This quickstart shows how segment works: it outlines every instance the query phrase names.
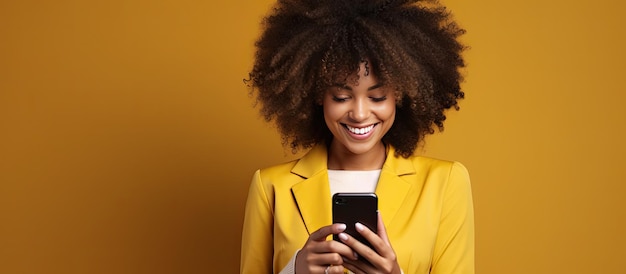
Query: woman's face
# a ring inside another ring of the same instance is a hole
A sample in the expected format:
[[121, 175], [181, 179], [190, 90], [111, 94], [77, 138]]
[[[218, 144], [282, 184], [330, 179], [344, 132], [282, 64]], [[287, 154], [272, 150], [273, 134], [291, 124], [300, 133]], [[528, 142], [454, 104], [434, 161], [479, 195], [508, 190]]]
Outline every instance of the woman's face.
[[[375, 75], [366, 73], [365, 63], [362, 63], [359, 72], [350, 77], [347, 84], [330, 87], [325, 93], [323, 100], [323, 109], [326, 125], [334, 136], [331, 147], [335, 149], [344, 150], [335, 152], [359, 155], [379, 150], [383, 137], [390, 129], [395, 119], [396, 103], [394, 90], [381, 86]], [[353, 79], [358, 75], [356, 83]]]

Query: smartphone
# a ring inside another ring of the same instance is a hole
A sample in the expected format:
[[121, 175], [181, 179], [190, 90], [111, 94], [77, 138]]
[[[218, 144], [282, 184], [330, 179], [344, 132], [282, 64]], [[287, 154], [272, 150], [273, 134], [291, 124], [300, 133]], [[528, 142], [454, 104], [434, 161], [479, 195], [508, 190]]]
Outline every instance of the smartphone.
[[[375, 233], [377, 233], [377, 221], [378, 199], [375, 193], [337, 193], [333, 195], [332, 202], [332, 209], [333, 223], [344, 223], [347, 227], [345, 231], [348, 234], [359, 241], [367, 245], [374, 250], [373, 246], [356, 230], [355, 223], [359, 222], [367, 227]], [[340, 241], [337, 234], [333, 235], [333, 240]], [[359, 256], [360, 260], [363, 256]]]

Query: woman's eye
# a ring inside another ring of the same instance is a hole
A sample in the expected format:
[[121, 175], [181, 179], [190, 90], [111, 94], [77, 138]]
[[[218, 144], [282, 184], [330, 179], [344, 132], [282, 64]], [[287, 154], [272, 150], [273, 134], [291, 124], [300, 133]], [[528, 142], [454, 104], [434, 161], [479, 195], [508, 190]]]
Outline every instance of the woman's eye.
[[386, 100], [388, 98], [385, 96], [381, 96], [383, 97], [374, 97], [370, 98], [373, 100], [371, 101], [377, 102], [381, 102]]
[[334, 96], [332, 97], [333, 101], [338, 102], [344, 102], [349, 98], [343, 97], [338, 97]]

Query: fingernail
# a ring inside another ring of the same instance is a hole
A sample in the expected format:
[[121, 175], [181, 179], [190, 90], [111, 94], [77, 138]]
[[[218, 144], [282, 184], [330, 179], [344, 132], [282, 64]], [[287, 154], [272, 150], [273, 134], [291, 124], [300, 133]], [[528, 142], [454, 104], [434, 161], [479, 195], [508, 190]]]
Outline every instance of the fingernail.
[[348, 237], [346, 233], [342, 233], [338, 234], [338, 235], [341, 240], [345, 241], [349, 238]]
[[339, 224], [337, 228], [341, 231], [344, 231], [346, 228], [346, 224]]
[[360, 223], [357, 222], [355, 225], [355, 228], [358, 229], [356, 230], [360, 232], [364, 230], [365, 226]]
[[358, 254], [355, 252], [353, 252], [354, 258], [357, 259], [358, 259]]

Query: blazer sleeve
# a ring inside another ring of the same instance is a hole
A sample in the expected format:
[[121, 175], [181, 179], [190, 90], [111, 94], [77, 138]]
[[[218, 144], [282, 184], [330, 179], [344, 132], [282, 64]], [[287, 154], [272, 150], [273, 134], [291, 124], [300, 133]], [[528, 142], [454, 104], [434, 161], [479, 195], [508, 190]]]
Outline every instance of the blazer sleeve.
[[273, 202], [273, 196], [268, 194], [262, 183], [259, 169], [254, 174], [250, 187], [245, 208], [245, 215], [243, 224], [241, 254], [240, 269], [240, 274], [257, 273], [273, 273], [273, 269], [272, 265], [273, 259]]
[[455, 162], [451, 167], [446, 188], [444, 194], [439, 229], [434, 250], [431, 274], [474, 274], [474, 218], [472, 194], [469, 175], [466, 168], [462, 164]]

